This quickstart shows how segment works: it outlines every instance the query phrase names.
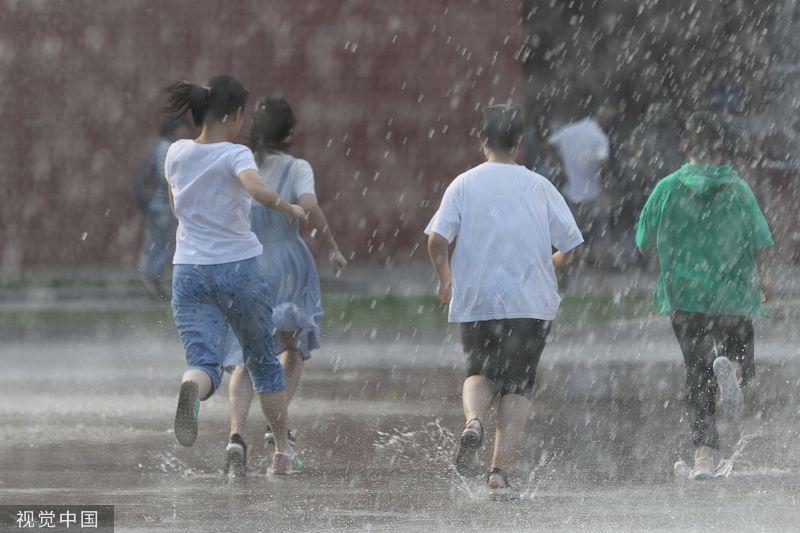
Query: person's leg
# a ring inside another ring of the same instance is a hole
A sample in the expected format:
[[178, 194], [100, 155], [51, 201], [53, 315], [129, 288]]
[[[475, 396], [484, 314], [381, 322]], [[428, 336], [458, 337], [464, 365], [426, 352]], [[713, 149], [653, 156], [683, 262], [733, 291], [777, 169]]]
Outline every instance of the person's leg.
[[466, 424], [460, 436], [454, 456], [454, 464], [457, 472], [463, 475], [470, 476], [478, 474], [480, 461], [478, 453], [483, 443], [484, 430], [481, 421], [489, 409], [497, 391], [496, 387], [492, 381], [492, 369], [488, 367], [490, 353], [496, 349], [496, 340], [493, 336], [492, 326], [495, 321], [461, 323], [461, 333], [464, 350], [467, 357], [467, 376], [462, 387], [462, 401]]
[[503, 320], [502, 346], [499, 351], [497, 364], [502, 366], [505, 370], [499, 378], [500, 400], [497, 413], [495, 439], [491, 468], [487, 480], [491, 498], [518, 498], [520, 493], [509, 484], [506, 468], [511, 465], [525, 429], [530, 408], [538, 364], [546, 342], [550, 324], [546, 321], [530, 319]]
[[271, 297], [266, 284], [262, 277], [255, 259], [238, 262], [227, 268], [220, 276], [220, 284], [226, 289], [219, 292], [225, 299], [222, 303], [226, 313], [226, 318], [238, 339], [243, 351], [244, 365], [249, 372], [254, 390], [258, 397], [261, 408], [267, 422], [273, 433], [276, 450], [278, 454], [293, 455], [287, 433], [287, 401], [286, 386], [283, 369], [274, 352]]
[[691, 473], [692, 477], [704, 478], [713, 474], [714, 462], [713, 455], [719, 447], [719, 437], [715, 422], [716, 379], [713, 373], [712, 364], [714, 357], [714, 340], [710, 331], [711, 323], [709, 317], [701, 314], [677, 311], [673, 314], [672, 325], [683, 355], [686, 369], [686, 392], [688, 417], [693, 445], [695, 449], [695, 463]]
[[188, 382], [194, 382], [198, 388], [198, 396], [203, 399], [210, 397], [212, 392], [213, 387], [212, 380], [206, 372], [195, 368], [193, 368], [184, 372], [181, 378], [181, 384]]
[[497, 415], [495, 443], [491, 469], [502, 469], [510, 464], [511, 458], [519, 443], [526, 424], [539, 362], [545, 346], [550, 326], [549, 322], [532, 319], [503, 320], [504, 329], [502, 337], [502, 345], [499, 355], [506, 370], [502, 378], [503, 383]]
[[182, 374], [178, 405], [175, 418], [175, 436], [183, 446], [192, 446], [197, 435], [197, 419], [200, 401], [209, 398], [219, 385], [222, 375], [222, 365], [221, 342], [225, 332], [224, 315], [219, 307], [211, 303], [210, 290], [204, 268], [191, 265], [177, 265], [173, 282], [173, 316], [184, 347], [189, 368]]
[[483, 420], [497, 394], [497, 390], [494, 384], [486, 377], [479, 375], [473, 375], [466, 378], [463, 384], [462, 393], [462, 401], [465, 418], [468, 425], [474, 420]]
[[[720, 316], [715, 318], [715, 337], [718, 342], [718, 356], [713, 363], [713, 369], [719, 389], [719, 407], [727, 415], [734, 418], [740, 417], [744, 411], [744, 396], [741, 388], [754, 373], [753, 354], [753, 333], [752, 322], [749, 317], [739, 316]], [[747, 377], [745, 373], [745, 363], [747, 367]]]
[[754, 346], [754, 330], [752, 318], [744, 316], [732, 316], [727, 318], [723, 335], [723, 354], [731, 360], [736, 367], [737, 378], [743, 388], [755, 377]]
[[291, 402], [299, 386], [300, 379], [304, 368], [304, 362], [299, 349], [295, 346], [293, 335], [289, 333], [282, 333], [283, 338], [286, 349], [280, 354], [279, 359], [284, 370], [285, 377], [287, 384], [287, 394], [288, 402]]
[[492, 469], [505, 469], [511, 462], [525, 429], [531, 404], [530, 400], [523, 395], [515, 394], [506, 394], [501, 397], [497, 413], [495, 443], [491, 465]]
[[461, 324], [461, 332], [463, 348], [467, 356], [467, 376], [462, 387], [462, 405], [467, 424], [476, 419], [481, 421], [488, 411], [498, 392], [493, 380], [496, 373], [496, 369], [493, 364], [494, 355], [499, 348], [501, 341], [500, 336], [501, 332], [495, 330], [500, 326], [499, 321], [483, 321], [479, 322]]
[[240, 434], [243, 432], [254, 394], [252, 386], [252, 382], [248, 370], [243, 366], [236, 366], [231, 373], [229, 384], [229, 404], [230, 426], [230, 434]]

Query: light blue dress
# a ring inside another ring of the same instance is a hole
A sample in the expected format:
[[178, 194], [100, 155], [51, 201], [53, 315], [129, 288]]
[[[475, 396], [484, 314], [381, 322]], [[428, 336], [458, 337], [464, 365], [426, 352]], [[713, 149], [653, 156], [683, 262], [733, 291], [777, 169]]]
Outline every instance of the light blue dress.
[[[273, 313], [272, 320], [276, 329], [275, 338], [276, 353], [286, 351], [285, 333], [291, 335], [295, 346], [304, 360], [310, 359], [311, 351], [320, 348], [320, 336], [319, 319], [323, 314], [319, 281], [314, 260], [296, 225], [283, 213], [254, 204], [251, 213], [252, 229], [263, 246], [263, 254], [258, 258], [273, 300]], [[265, 182], [275, 188], [283, 199], [291, 203], [298, 203], [301, 194], [314, 194], [313, 171], [306, 161], [282, 153], [268, 156], [259, 164], [260, 173]], [[224, 364], [226, 368], [242, 364], [242, 352], [234, 333], [229, 330], [227, 343], [228, 349]]]

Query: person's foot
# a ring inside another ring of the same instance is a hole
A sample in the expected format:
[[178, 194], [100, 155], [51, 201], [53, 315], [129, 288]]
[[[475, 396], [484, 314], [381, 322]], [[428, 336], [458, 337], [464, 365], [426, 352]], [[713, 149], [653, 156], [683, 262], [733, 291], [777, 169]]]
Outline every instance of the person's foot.
[[499, 501], [519, 500], [521, 496], [520, 492], [509, 483], [508, 477], [505, 471], [499, 468], [493, 468], [487, 475], [487, 483], [489, 491], [490, 500]]
[[460, 437], [454, 457], [454, 464], [457, 472], [462, 475], [467, 476], [473, 476], [477, 475], [479, 467], [479, 458], [478, 454], [483, 441], [483, 429], [481, 423], [477, 418], [473, 418], [467, 424]]
[[175, 437], [182, 446], [191, 447], [195, 442], [198, 432], [197, 420], [199, 409], [199, 400], [198, 385], [193, 381], [186, 381], [181, 384], [178, 403], [174, 421], [174, 429]]
[[246, 475], [247, 453], [247, 447], [244, 440], [237, 432], [230, 436], [225, 452], [225, 463], [223, 471], [224, 475], [229, 475], [233, 477], [242, 477]]
[[744, 408], [744, 397], [739, 384], [735, 365], [731, 360], [724, 356], [720, 356], [715, 359], [713, 363], [713, 371], [716, 376], [719, 387], [719, 401], [720, 409], [729, 416], [736, 418], [741, 416]]
[[278, 452], [273, 455], [272, 470], [274, 475], [291, 475], [296, 474], [302, 471], [304, 467], [304, 463], [301, 457], [297, 454], [293, 452], [288, 453]]
[[[267, 430], [265, 433], [265, 445], [275, 445], [274, 434], [269, 426], [267, 426]], [[291, 430], [287, 432], [288, 440], [292, 446], [296, 446], [297, 442], [296, 438]]]
[[689, 474], [689, 478], [695, 480], [704, 480], [713, 478], [716, 467], [715, 450], [707, 446], [701, 446], [695, 450], [694, 465]]

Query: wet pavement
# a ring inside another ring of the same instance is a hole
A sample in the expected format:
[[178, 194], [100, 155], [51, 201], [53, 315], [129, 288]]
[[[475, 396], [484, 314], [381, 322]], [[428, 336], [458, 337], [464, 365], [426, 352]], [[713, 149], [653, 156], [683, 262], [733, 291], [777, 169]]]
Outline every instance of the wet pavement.
[[171, 426], [183, 353], [174, 338], [131, 337], [67, 342], [5, 343], [0, 351], [0, 504], [115, 504], [117, 531], [464, 531], [561, 530], [565, 531], [718, 530], [790, 531], [800, 529], [800, 388], [800, 345], [795, 312], [787, 311], [757, 325], [759, 376], [748, 397], [747, 417], [740, 421], [721, 420], [722, 456], [733, 461], [729, 476], [707, 482], [690, 482], [672, 468], [676, 461], [690, 459], [691, 450], [683, 414], [681, 357], [665, 320], [557, 331], [543, 357], [533, 412], [512, 479], [526, 491], [521, 502], [490, 503], [480, 480], [459, 478], [449, 467], [455, 436], [462, 423], [458, 393], [461, 356], [454, 335], [393, 333], [333, 336], [309, 366], [291, 416], [306, 457], [307, 472], [284, 480], [266, 475], [262, 419], [254, 405], [245, 438], [251, 446], [250, 476], [243, 480], [226, 479], [220, 472], [227, 427], [225, 390], [202, 405], [199, 441], [189, 450], [176, 445]]

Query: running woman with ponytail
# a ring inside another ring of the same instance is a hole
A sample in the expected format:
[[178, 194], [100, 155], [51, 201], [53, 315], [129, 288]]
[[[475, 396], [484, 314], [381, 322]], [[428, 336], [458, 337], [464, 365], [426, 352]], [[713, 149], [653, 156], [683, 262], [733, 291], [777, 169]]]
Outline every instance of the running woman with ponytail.
[[188, 366], [182, 377], [174, 428], [177, 441], [184, 446], [192, 446], [197, 436], [199, 403], [212, 395], [221, 382], [228, 328], [232, 330], [243, 348], [244, 360], [267, 422], [273, 431], [276, 450], [272, 461], [275, 474], [291, 474], [302, 468], [302, 462], [292, 449], [287, 434], [287, 396], [284, 372], [276, 356], [272, 336], [273, 326], [270, 292], [257, 259], [263, 248], [250, 227], [250, 210], [253, 198], [263, 206], [284, 214], [293, 224], [305, 219], [305, 210], [283, 200], [275, 189], [262, 182], [252, 153], [247, 147], [235, 143], [243, 124], [244, 107], [249, 93], [235, 78], [223, 75], [213, 77], [202, 87], [183, 82], [176, 83], [167, 89], [169, 101], [164, 110], [180, 116], [188, 112], [202, 130], [198, 138], [176, 141], [168, 150], [165, 167], [173, 210], [178, 222], [174, 267], [172, 304], [174, 319], [185, 349]]
[[[256, 206], [251, 213], [252, 228], [265, 249], [260, 257], [274, 301], [273, 321], [277, 329], [275, 342], [286, 376], [289, 402], [297, 389], [304, 364], [320, 346], [319, 318], [323, 314], [318, 276], [314, 260], [296, 225], [285, 214]], [[267, 96], [259, 100], [256, 106], [250, 137], [262, 178], [266, 184], [275, 188], [285, 201], [300, 204], [308, 214], [310, 226], [320, 235], [328, 251], [328, 257], [335, 272], [339, 272], [347, 263], [330, 229], [316, 196], [313, 170], [307, 161], [287, 154], [296, 120], [292, 110], [284, 98]], [[229, 392], [230, 439], [226, 453], [226, 470], [236, 475], [244, 474], [246, 458], [237, 451], [244, 444], [241, 435], [253, 396], [250, 376], [251, 370], [243, 363], [241, 347], [233, 335], [229, 335], [230, 342], [225, 367], [232, 370]], [[274, 427], [270, 426], [266, 439], [277, 443]]]

